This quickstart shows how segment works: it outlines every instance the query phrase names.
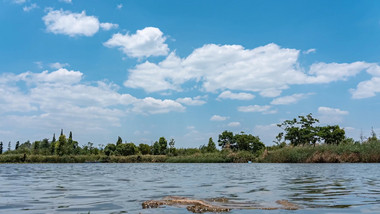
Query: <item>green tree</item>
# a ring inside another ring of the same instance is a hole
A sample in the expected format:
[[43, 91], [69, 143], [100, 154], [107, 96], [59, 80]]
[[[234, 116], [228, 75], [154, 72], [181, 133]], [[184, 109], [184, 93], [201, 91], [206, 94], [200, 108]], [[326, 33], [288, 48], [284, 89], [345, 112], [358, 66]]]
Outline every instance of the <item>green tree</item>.
[[116, 145], [114, 144], [108, 144], [104, 149], [104, 153], [108, 156], [113, 155], [116, 150]]
[[19, 148], [20, 144], [20, 142], [18, 140], [15, 145], [15, 150], [17, 150]]
[[66, 154], [77, 154], [79, 153], [77, 149], [78, 147], [78, 142], [74, 141], [73, 142], [72, 132], [70, 131], [68, 140], [67, 141], [67, 145], [65, 146]]
[[0, 145], [0, 154], [4, 153], [3, 152], [3, 142], [1, 140]]
[[45, 139], [43, 139], [40, 146], [40, 150], [41, 150], [40, 152], [45, 155], [48, 155], [49, 154], [50, 144], [49, 146], [49, 141], [46, 137]]
[[133, 155], [137, 153], [137, 147], [132, 143], [124, 143], [120, 144], [116, 146], [116, 150], [118, 154], [124, 156]]
[[57, 141], [56, 140], [55, 133], [53, 135], [52, 141], [53, 143]]
[[50, 154], [53, 155], [55, 154], [55, 147], [57, 143], [56, 141], [52, 141], [50, 145]]
[[254, 136], [251, 134], [246, 134], [243, 132], [239, 133], [241, 134], [236, 134], [234, 137], [236, 143], [235, 150], [245, 151], [249, 151], [253, 153], [255, 153], [265, 148], [265, 145], [261, 142], [259, 137], [258, 136]]
[[127, 143], [125, 144], [126, 148], [125, 153], [126, 151], [125, 155], [133, 155], [137, 154], [138, 150], [137, 146], [133, 143], [131, 142], [132, 143]]
[[283, 132], [279, 133], [276, 137], [276, 140], [274, 141], [273, 142], [278, 146], [282, 144], [283, 143], [283, 139], [284, 133]]
[[139, 144], [139, 151], [140, 151], [142, 155], [146, 155], [150, 153], [150, 149], [151, 149], [149, 145], [148, 144], [144, 144], [143, 143]]
[[117, 139], [116, 146], [117, 146], [121, 144], [122, 144], [122, 139], [119, 135], [118, 137], [118, 141]]
[[89, 155], [87, 154], [92, 154], [94, 153], [93, 149], [94, 151], [94, 147], [92, 142], [88, 142], [87, 145], [84, 146], [83, 149], [84, 154]]
[[65, 135], [63, 133], [63, 129], [61, 129], [61, 133], [60, 136]]
[[9, 140], [8, 147], [8, 151], [12, 150], [11, 149], [11, 142]]
[[337, 125], [332, 126], [328, 125], [329, 126], [320, 127], [319, 131], [319, 135], [323, 141], [327, 144], [335, 144], [337, 145], [342, 142], [345, 138], [345, 133], [344, 129], [342, 129]]
[[221, 132], [223, 133], [219, 135], [219, 140], [218, 138], [219, 146], [221, 146], [223, 150], [224, 149], [228, 148], [235, 149], [233, 148], [237, 145], [236, 144], [234, 137], [233, 132], [230, 132], [226, 130], [227, 131]]
[[159, 155], [161, 150], [160, 147], [159, 141], [158, 143], [157, 141], [153, 144], [152, 148], [152, 152], [150, 152], [154, 155]]
[[314, 124], [319, 122], [319, 120], [312, 117], [311, 113], [306, 116], [298, 116], [299, 121], [295, 118], [291, 120], [287, 120], [280, 124], [277, 124], [278, 127], [280, 127], [284, 129], [285, 133], [284, 139], [290, 141], [290, 144], [296, 146], [300, 145], [311, 144], [315, 145], [319, 138], [318, 131], [319, 133], [319, 127], [315, 126]]
[[160, 146], [160, 153], [161, 155], [165, 155], [167, 150], [167, 141], [164, 137], [160, 137], [158, 142]]
[[316, 143], [319, 139], [319, 134], [318, 136], [319, 128], [319, 127], [314, 125], [315, 123], [319, 123], [319, 120], [315, 118], [313, 118], [311, 113], [305, 116], [298, 116], [299, 120], [300, 119], [299, 123], [301, 126], [301, 133], [303, 144], [312, 144], [315, 146]]
[[212, 153], [212, 152], [216, 152], [217, 150], [216, 145], [212, 138], [213, 137], [210, 137], [207, 145], [207, 152]]
[[368, 142], [373, 141], [377, 141], [378, 139], [376, 133], [373, 128], [372, 126], [371, 128], [371, 135], [367, 140]]
[[40, 146], [41, 142], [40, 141], [36, 141], [34, 142], [32, 148], [33, 146], [33, 153], [35, 154], [39, 154]]
[[169, 142], [169, 153], [172, 153], [174, 149], [175, 141], [172, 137]]
[[59, 155], [60, 156], [64, 155], [65, 153], [65, 146], [67, 143], [66, 136], [62, 134], [59, 138], [59, 139], [55, 144], [55, 154]]

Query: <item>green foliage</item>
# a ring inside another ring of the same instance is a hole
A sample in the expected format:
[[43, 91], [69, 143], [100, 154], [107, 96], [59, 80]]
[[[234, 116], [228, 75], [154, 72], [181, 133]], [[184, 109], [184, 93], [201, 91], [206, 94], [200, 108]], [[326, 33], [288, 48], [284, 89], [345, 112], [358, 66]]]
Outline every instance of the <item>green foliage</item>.
[[246, 134], [243, 132], [234, 135], [233, 132], [225, 131], [223, 133], [219, 135], [219, 140], [218, 138], [219, 146], [220, 146], [224, 149], [230, 148], [234, 151], [249, 151], [253, 153], [255, 153], [261, 151], [265, 148], [265, 145], [261, 142], [259, 137], [258, 136], [254, 136], [250, 134]]
[[232, 150], [235, 145], [234, 137], [233, 132], [230, 132], [226, 130], [227, 131], [222, 132], [219, 136], [218, 142], [220, 147], [221, 145], [222, 149], [226, 149], [231, 148]]
[[320, 163], [327, 162], [331, 163], [340, 162], [358, 162], [371, 163], [380, 162], [380, 140], [374, 141], [366, 142], [362, 144], [353, 142], [353, 139], [345, 139], [346, 142], [338, 145], [334, 144], [325, 144], [313, 147], [312, 146], [296, 147], [292, 147], [290, 146], [272, 151], [269, 152], [267, 156], [260, 158], [260, 162], [285, 163]]
[[264, 149], [265, 147], [265, 145], [261, 142], [259, 137], [258, 136], [254, 136], [250, 134], [248, 135], [243, 132], [240, 134], [236, 134], [234, 137], [236, 144], [235, 148], [237, 149], [235, 150], [248, 151], [254, 153], [258, 152]]
[[126, 145], [126, 151], [125, 155], [134, 155], [138, 153], [138, 149], [134, 143], [128, 143], [124, 144]]
[[198, 153], [201, 153], [200, 149], [196, 148], [179, 148], [179, 150], [178, 148], [176, 152], [178, 153], [176, 155], [180, 156], [184, 156], [191, 155]]
[[160, 137], [159, 141], [158, 142], [160, 146], [160, 153], [161, 155], [165, 155], [167, 151], [167, 141], [164, 137]]
[[20, 150], [24, 152], [27, 150], [31, 150], [32, 146], [32, 145], [29, 140], [19, 146], [18, 150]]
[[63, 135], [60, 135], [59, 139], [55, 144], [55, 154], [61, 156], [65, 154], [65, 146], [67, 143], [66, 136], [62, 134]]
[[[277, 124], [277, 126], [283, 128], [286, 133], [285, 136], [285, 140], [289, 140], [291, 145], [297, 146], [300, 145], [306, 145], [311, 144], [315, 145], [319, 138], [318, 131], [319, 133], [319, 127], [316, 127], [314, 124], [319, 122], [319, 120], [312, 117], [311, 113], [306, 116], [298, 116], [299, 121], [295, 118], [291, 120], [287, 120], [285, 121], [281, 124]], [[280, 133], [278, 137], [282, 136], [281, 135]]]
[[211, 152], [210, 153], [218, 151], [217, 150], [216, 145], [212, 138], [210, 136], [209, 141], [207, 145], [207, 152]]
[[20, 142], [18, 140], [15, 145], [15, 150], [17, 150], [19, 148], [20, 144]]
[[145, 155], [150, 154], [150, 150], [151, 150], [150, 146], [147, 144], [140, 143], [138, 148], [142, 155]]
[[172, 139], [170, 139], [169, 144], [169, 154], [172, 154], [174, 152], [175, 148], [174, 149], [175, 141], [172, 137]]
[[55, 154], [55, 146], [57, 142], [56, 141], [52, 141], [50, 145], [50, 154], [53, 155]]
[[373, 141], [377, 141], [378, 139], [376, 134], [372, 126], [371, 131], [371, 135], [367, 140], [368, 142]]
[[4, 153], [3, 152], [3, 142], [0, 142], [0, 154]]
[[55, 133], [53, 135], [52, 141], [53, 143], [57, 141], [56, 140]]
[[151, 153], [154, 155], [159, 155], [160, 153], [160, 144], [156, 141], [153, 145], [151, 149]]
[[200, 147], [201, 152], [204, 153], [211, 153], [216, 152], [218, 151], [216, 147], [216, 145], [211, 137], [210, 136], [207, 146], [204, 145]]
[[116, 145], [114, 144], [108, 144], [104, 149], [104, 151], [105, 155], [109, 156], [114, 154], [114, 153], [116, 150]]
[[39, 154], [40, 146], [41, 142], [39, 141], [35, 141], [32, 145], [33, 150], [33, 154]]
[[117, 146], [121, 144], [122, 144], [122, 139], [119, 135], [118, 137], [118, 141], [117, 139], [116, 146]]
[[299, 121], [295, 118], [291, 120], [287, 120], [280, 124], [277, 124], [277, 126], [283, 128], [285, 132], [285, 136], [282, 132], [277, 136], [275, 141], [279, 146], [284, 135], [284, 139], [289, 141], [291, 145], [296, 146], [303, 145], [313, 145], [315, 146], [317, 142], [324, 142], [327, 144], [338, 144], [345, 139], [345, 131], [337, 125], [331, 126], [330, 125], [321, 127], [314, 125], [320, 121], [312, 117], [311, 113], [306, 116], [298, 116]]
[[116, 153], [119, 155], [125, 156], [137, 154], [138, 150], [138, 148], [134, 145], [136, 144], [131, 143], [127, 143], [123, 144], [124, 143], [117, 145], [116, 148]]
[[166, 160], [166, 162], [175, 163], [246, 163], [249, 161], [253, 161], [257, 159], [256, 155], [252, 154], [252, 153], [247, 151], [235, 152], [229, 152], [226, 150], [224, 150], [228, 152], [224, 152], [204, 153], [196, 153], [189, 155], [182, 155], [170, 157]]
[[337, 145], [345, 139], [345, 133], [344, 129], [342, 129], [337, 125], [332, 126], [328, 125], [329, 126], [319, 127], [319, 129], [318, 136], [327, 144], [335, 144]]

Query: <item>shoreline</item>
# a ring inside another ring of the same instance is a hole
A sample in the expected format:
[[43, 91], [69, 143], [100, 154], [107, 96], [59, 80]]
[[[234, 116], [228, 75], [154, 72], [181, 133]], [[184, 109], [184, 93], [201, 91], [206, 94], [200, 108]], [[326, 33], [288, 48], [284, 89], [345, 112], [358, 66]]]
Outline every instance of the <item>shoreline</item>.
[[224, 151], [212, 153], [197, 153], [189, 155], [169, 156], [171, 155], [131, 155], [127, 156], [87, 155], [66, 155], [60, 156], [56, 155], [22, 154], [4, 154], [0, 155], [0, 164], [15, 163], [380, 163], [380, 144], [374, 147], [369, 144], [366, 149], [363, 145], [357, 146], [353, 145], [336, 147], [331, 146], [303, 147], [287, 147], [271, 151], [265, 150], [259, 155], [246, 152], [224, 152]]

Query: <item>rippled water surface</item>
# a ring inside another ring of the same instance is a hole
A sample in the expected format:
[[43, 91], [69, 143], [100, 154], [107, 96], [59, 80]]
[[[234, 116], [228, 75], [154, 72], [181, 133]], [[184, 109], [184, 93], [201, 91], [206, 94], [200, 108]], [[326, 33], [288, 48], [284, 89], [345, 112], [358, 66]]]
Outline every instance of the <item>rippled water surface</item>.
[[303, 208], [295, 211], [285, 210], [232, 210], [231, 213], [351, 213], [380, 213], [380, 164], [2, 164], [0, 168], [0, 213], [89, 213], [144, 213], [188, 213], [187, 209], [175, 207], [167, 207], [156, 209], [141, 209], [141, 203], [146, 200], [160, 199], [166, 196], [182, 196], [201, 199], [224, 197], [236, 202], [244, 202], [270, 207], [276, 205], [275, 200], [286, 200], [299, 205]]

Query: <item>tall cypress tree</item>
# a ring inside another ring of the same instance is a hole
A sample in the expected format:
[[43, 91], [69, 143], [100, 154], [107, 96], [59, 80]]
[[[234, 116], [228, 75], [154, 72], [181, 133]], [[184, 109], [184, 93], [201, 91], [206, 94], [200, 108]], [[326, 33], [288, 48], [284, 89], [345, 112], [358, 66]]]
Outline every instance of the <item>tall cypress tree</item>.
[[72, 132], [70, 131], [69, 135], [69, 139], [73, 140], [72, 139]]
[[122, 144], [122, 139], [119, 135], [118, 138], [118, 139], [116, 143], [116, 146]]
[[11, 149], [11, 142], [9, 140], [8, 147], [8, 151], [12, 150]]
[[15, 146], [15, 150], [17, 150], [18, 149], [20, 144], [19, 145], [19, 141], [17, 141]]
[[64, 135], [63, 134], [63, 129], [61, 129], [61, 133], [60, 136]]
[[52, 143], [56, 142], [55, 132], [53, 135]]
[[3, 142], [0, 142], [0, 154], [2, 154], [3, 150]]

